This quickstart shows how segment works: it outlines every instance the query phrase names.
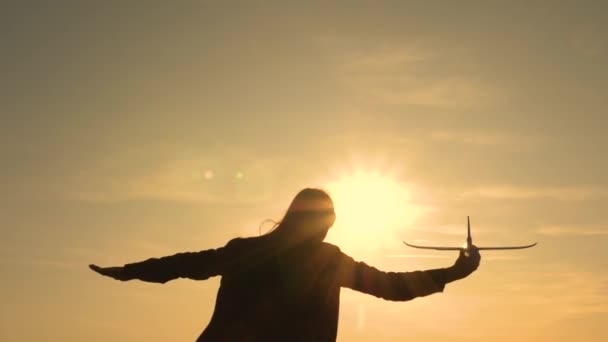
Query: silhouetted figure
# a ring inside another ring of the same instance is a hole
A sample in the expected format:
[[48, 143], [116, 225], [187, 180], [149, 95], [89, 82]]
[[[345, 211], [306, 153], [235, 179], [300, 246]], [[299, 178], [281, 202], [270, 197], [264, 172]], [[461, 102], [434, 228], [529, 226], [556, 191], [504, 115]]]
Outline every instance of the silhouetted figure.
[[90, 268], [101, 274], [123, 281], [137, 279], [149, 282], [163, 283], [178, 278], [204, 280], [214, 276], [222, 276], [214, 311], [210, 323], [198, 338], [198, 342], [242, 341], [335, 341], [337, 333], [340, 288], [345, 287], [391, 301], [405, 301], [443, 291], [445, 284], [466, 277], [477, 269], [481, 257], [475, 249], [468, 258], [462, 252], [453, 266], [446, 268], [407, 272], [384, 272], [358, 261], [345, 254], [336, 246], [323, 241], [335, 220], [333, 202], [327, 193], [318, 189], [306, 188], [297, 194], [280, 223], [270, 233], [257, 237], [232, 239], [224, 247], [196, 252], [181, 253], [116, 267], [102, 268], [91, 264]]

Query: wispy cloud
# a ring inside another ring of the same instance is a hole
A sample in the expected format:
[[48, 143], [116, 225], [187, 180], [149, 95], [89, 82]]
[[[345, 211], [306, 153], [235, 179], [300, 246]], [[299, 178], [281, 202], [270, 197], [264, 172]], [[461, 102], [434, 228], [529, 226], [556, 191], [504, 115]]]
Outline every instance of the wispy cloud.
[[443, 130], [439, 129], [431, 132], [429, 136], [431, 140], [446, 143], [460, 143], [470, 145], [493, 147], [511, 147], [516, 148], [519, 152], [522, 148], [527, 149], [537, 146], [541, 143], [541, 139], [534, 137], [516, 135], [512, 133], [508, 134], [501, 132], [495, 132], [464, 130], [452, 131], [454, 130]]
[[566, 201], [579, 201], [593, 199], [602, 199], [608, 197], [608, 190], [600, 187], [588, 187], [584, 186], [576, 187], [522, 187], [506, 185], [490, 186], [480, 187], [476, 189], [466, 191], [461, 194], [461, 198], [471, 198], [502, 199], [552, 199]]
[[[555, 340], [547, 329], [566, 322], [587, 318], [591, 315], [605, 315], [608, 311], [608, 299], [605, 295], [608, 285], [608, 277], [603, 274], [555, 264], [542, 265], [540, 269], [527, 268], [525, 264], [517, 269], [512, 269], [502, 275], [482, 266], [480, 272], [482, 287], [478, 289], [474, 295], [475, 301], [485, 303], [479, 312], [493, 312], [492, 319], [488, 324], [507, 328], [514, 321], [518, 321], [517, 326], [524, 331], [533, 332], [533, 337], [528, 341], [547, 340]], [[531, 312], [535, 319], [519, 319], [529, 316]], [[491, 332], [485, 332], [489, 336]]]
[[386, 45], [365, 50], [349, 50], [340, 52], [336, 67], [336, 75], [340, 84], [350, 91], [360, 95], [364, 98], [384, 104], [397, 105], [413, 105], [444, 108], [449, 107], [479, 107], [495, 102], [498, 96], [491, 86], [485, 83], [480, 78], [453, 70], [440, 72], [435, 66], [452, 57], [438, 54], [429, 49], [425, 49], [420, 46], [403, 46], [395, 45]]
[[586, 57], [595, 57], [604, 54], [606, 51], [607, 46], [604, 38], [603, 37], [604, 34], [602, 29], [598, 27], [594, 27], [591, 25], [584, 25], [573, 29], [573, 30], [569, 35], [569, 42], [573, 50]]
[[608, 313], [608, 297], [605, 296], [605, 292], [608, 287], [608, 276], [604, 274], [600, 274], [569, 269], [557, 269], [552, 271], [550, 270], [539, 275], [540, 279], [543, 283], [542, 290], [542, 294], [536, 293], [538, 290], [531, 289], [534, 284], [528, 284], [521, 282], [518, 291], [529, 292], [529, 301], [536, 304], [551, 307], [553, 312], [557, 315], [577, 315], [591, 313]]
[[23, 267], [39, 267], [48, 268], [69, 269], [82, 268], [86, 265], [76, 260], [66, 260], [54, 258], [42, 258], [20, 257], [0, 257], [0, 264]]
[[453, 255], [435, 255], [415, 254], [390, 254], [385, 256], [388, 258], [406, 258], [419, 259], [423, 258], [430, 259], [453, 259]]
[[136, 200], [164, 200], [168, 201], [225, 203], [246, 202], [258, 202], [266, 200], [272, 193], [277, 176], [286, 164], [286, 159], [257, 157], [251, 151], [235, 148], [223, 148], [212, 152], [186, 153], [178, 150], [171, 153], [154, 154], [155, 147], [142, 147], [139, 151], [128, 153], [123, 152], [108, 158], [101, 158], [91, 165], [85, 165], [74, 171], [74, 176], [70, 186], [64, 192], [70, 198], [84, 201], [105, 202]]
[[431, 139], [439, 141], [452, 142], [456, 141], [466, 143], [478, 145], [498, 145], [506, 143], [506, 139], [497, 135], [485, 134], [477, 132], [473, 133], [470, 132], [466, 133], [459, 133], [442, 130], [433, 131], [430, 135]]
[[[488, 261], [488, 260], [495, 261], [506, 261], [519, 260], [524, 259], [524, 256], [519, 255], [503, 254], [492, 254], [484, 253], [483, 258], [483, 260]], [[497, 253], [501, 253], [499, 252], [494, 252]]]
[[608, 236], [608, 226], [548, 226], [537, 229], [537, 233], [542, 235], [549, 236]]
[[[439, 254], [407, 254], [409, 253], [401, 254], [387, 254], [386, 257], [389, 258], [420, 259], [447, 259], [454, 260], [454, 253], [449, 253], [435, 252]], [[494, 252], [499, 254], [489, 253], [483, 254], [483, 260], [488, 261], [504, 261], [519, 260], [524, 257], [518, 255], [514, 255], [500, 254], [500, 252]]]

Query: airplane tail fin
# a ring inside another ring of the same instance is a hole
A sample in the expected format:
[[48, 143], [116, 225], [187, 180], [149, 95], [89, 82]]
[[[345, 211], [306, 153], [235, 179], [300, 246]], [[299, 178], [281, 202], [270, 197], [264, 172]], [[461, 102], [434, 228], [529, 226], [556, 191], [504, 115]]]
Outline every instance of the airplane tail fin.
[[467, 242], [469, 245], [472, 244], [472, 240], [470, 226], [470, 219], [468, 215], [467, 217]]

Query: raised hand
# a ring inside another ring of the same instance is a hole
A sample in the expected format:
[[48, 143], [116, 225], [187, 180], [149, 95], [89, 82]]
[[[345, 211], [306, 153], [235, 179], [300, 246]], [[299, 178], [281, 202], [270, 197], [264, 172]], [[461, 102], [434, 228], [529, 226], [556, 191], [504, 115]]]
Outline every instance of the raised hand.
[[124, 272], [124, 268], [119, 266], [120, 267], [100, 267], [96, 265], [90, 263], [89, 268], [98, 273], [104, 276], [110, 277], [117, 280], [123, 281], [127, 281], [132, 279]]
[[475, 246], [471, 246], [471, 248], [468, 252], [469, 256], [466, 256], [465, 252], [461, 249], [459, 256], [454, 265], [448, 268], [449, 280], [450, 281], [461, 279], [466, 277], [475, 271], [479, 266], [481, 257], [479, 251]]

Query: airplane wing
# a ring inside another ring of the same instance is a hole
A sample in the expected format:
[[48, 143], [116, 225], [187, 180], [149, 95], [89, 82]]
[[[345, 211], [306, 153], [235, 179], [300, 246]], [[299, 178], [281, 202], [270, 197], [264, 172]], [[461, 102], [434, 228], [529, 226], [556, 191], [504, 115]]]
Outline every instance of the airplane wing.
[[423, 246], [413, 245], [403, 241], [404, 244], [410, 247], [421, 249], [441, 250], [443, 251], [450, 250], [463, 250], [463, 248], [461, 247], [443, 247], [427, 246]]
[[523, 249], [530, 248], [538, 244], [536, 243], [533, 244], [521, 246], [517, 246], [499, 247], [477, 247], [478, 250], [504, 250]]

